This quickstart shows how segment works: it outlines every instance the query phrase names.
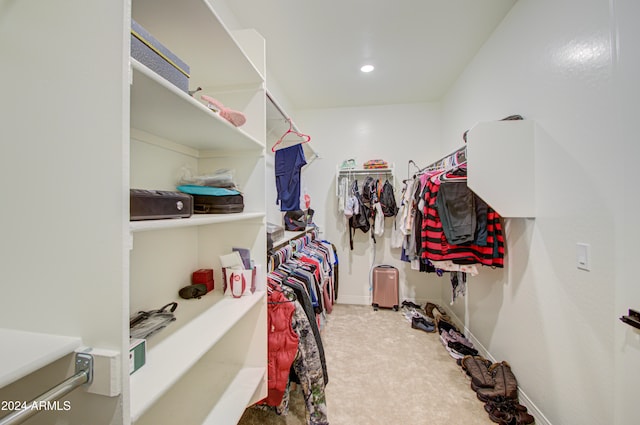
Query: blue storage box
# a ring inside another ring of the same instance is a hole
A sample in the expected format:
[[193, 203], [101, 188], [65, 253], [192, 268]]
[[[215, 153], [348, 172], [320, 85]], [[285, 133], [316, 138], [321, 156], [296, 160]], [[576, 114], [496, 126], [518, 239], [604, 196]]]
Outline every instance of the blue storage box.
[[142, 27], [132, 19], [131, 26], [131, 56], [188, 94], [189, 87], [188, 87], [190, 67], [164, 46]]

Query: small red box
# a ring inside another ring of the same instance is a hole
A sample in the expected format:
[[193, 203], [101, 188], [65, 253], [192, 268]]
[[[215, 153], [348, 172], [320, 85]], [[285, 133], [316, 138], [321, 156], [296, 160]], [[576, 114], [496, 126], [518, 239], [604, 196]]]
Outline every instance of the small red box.
[[214, 288], [214, 280], [213, 269], [200, 269], [193, 272], [192, 277], [192, 284], [205, 284], [207, 287], [207, 291], [212, 291]]

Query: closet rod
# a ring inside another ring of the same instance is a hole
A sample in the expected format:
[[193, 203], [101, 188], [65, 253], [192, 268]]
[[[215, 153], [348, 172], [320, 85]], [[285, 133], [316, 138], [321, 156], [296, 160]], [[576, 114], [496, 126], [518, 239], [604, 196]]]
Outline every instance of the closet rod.
[[[458, 164], [466, 161], [466, 145], [462, 147], [447, 155], [427, 166], [419, 170], [418, 174], [421, 174], [427, 171], [431, 171], [436, 170], [443, 168], [443, 166], [446, 160], [452, 158], [456, 158], [456, 163]], [[462, 158], [458, 158], [458, 154], [463, 153]]]
[[278, 104], [268, 91], [267, 90], [266, 95], [269, 100], [273, 105], [286, 121], [290, 122], [293, 131], [300, 132], [293, 121], [292, 120], [284, 111]]
[[14, 411], [8, 415], [0, 419], [0, 425], [15, 425], [20, 424], [39, 412], [46, 410], [45, 406], [60, 399], [67, 394], [82, 385], [92, 382], [93, 374], [93, 356], [86, 353], [76, 353], [75, 364], [75, 374], [46, 392], [25, 404], [26, 408]]
[[[301, 233], [290, 238], [273, 246], [272, 250], [271, 251], [275, 253], [275, 252], [284, 247], [288, 245], [292, 241], [299, 239], [306, 236], [308, 234], [314, 232], [312, 231], [316, 229], [316, 227], [307, 227], [304, 231], [300, 231]], [[0, 425], [2, 425], [1, 422]]]

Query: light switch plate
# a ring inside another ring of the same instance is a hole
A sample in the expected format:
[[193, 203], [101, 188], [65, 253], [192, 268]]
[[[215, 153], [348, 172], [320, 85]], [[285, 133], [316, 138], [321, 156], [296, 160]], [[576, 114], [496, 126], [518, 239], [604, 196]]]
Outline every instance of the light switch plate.
[[590, 245], [585, 243], [577, 243], [576, 252], [576, 260], [577, 268], [581, 270], [590, 271]]

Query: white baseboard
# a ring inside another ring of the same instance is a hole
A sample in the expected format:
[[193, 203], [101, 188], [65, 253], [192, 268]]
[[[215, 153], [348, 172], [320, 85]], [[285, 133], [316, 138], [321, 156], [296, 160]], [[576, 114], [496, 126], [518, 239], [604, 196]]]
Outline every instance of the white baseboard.
[[[459, 317], [453, 313], [453, 311], [446, 306], [442, 306], [458, 328], [463, 329], [466, 337], [472, 342], [474, 346], [482, 356], [494, 363], [498, 361], [491, 354], [472, 333], [469, 329], [465, 327]], [[552, 425], [551, 423], [540, 410], [531, 400], [521, 388], [518, 389], [519, 402], [527, 408], [529, 413], [534, 416], [536, 425]]]
[[371, 305], [371, 298], [368, 296], [351, 296], [339, 295], [336, 303], [341, 304], [365, 305]]

